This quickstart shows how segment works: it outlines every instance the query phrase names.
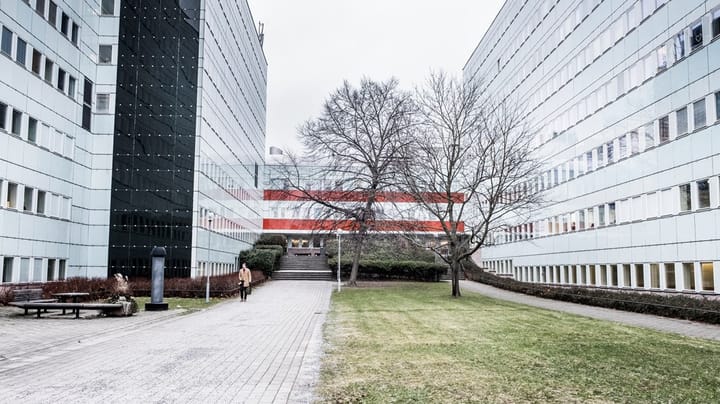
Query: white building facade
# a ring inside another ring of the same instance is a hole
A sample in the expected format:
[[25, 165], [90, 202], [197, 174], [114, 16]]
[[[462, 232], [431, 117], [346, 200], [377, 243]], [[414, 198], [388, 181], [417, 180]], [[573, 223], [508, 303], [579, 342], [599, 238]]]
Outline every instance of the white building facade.
[[527, 282], [696, 293], [720, 294], [720, 4], [720, 0], [508, 0], [464, 68], [464, 80], [480, 80], [493, 92], [523, 104], [530, 122], [539, 128], [535, 141], [537, 157], [545, 164], [539, 177], [527, 179], [530, 189], [544, 194], [547, 202], [528, 219], [509, 224], [506, 232], [494, 235], [493, 245], [481, 250], [482, 266]]
[[267, 65], [247, 2], [218, 3], [201, 0], [179, 0], [160, 3], [148, 0], [97, 0], [86, 2], [55, 0], [1, 1], [0, 7], [0, 283], [41, 282], [75, 277], [104, 277], [119, 272], [133, 276], [149, 276], [149, 252], [155, 244], [168, 248], [168, 276], [198, 276], [208, 272], [219, 274], [233, 271], [237, 252], [250, 247], [262, 228], [262, 194], [258, 168], [264, 166], [265, 110]]

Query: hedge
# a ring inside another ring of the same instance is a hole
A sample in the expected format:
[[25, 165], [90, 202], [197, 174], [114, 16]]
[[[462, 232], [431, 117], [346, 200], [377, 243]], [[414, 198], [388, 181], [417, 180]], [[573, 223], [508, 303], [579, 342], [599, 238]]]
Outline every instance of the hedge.
[[[358, 279], [371, 280], [404, 280], [427, 281], [439, 281], [441, 275], [447, 273], [447, 266], [444, 265], [418, 261], [361, 260], [358, 275]], [[341, 260], [341, 276], [346, 278], [349, 277], [352, 267], [352, 260]], [[329, 266], [333, 269], [337, 269], [337, 259], [334, 258], [329, 260]]]
[[655, 293], [626, 291], [622, 290], [592, 289], [577, 287], [567, 287], [540, 285], [521, 282], [512, 279], [499, 277], [485, 272], [472, 264], [467, 264], [465, 274], [468, 279], [506, 290], [539, 297], [620, 310], [683, 319], [714, 324], [720, 324], [720, 301], [699, 296], [677, 295], [667, 295]]
[[257, 248], [260, 246], [278, 246], [282, 247], [284, 253], [287, 247], [287, 237], [283, 235], [277, 234], [262, 234], [259, 239], [255, 242], [254, 247]]
[[262, 271], [266, 277], [270, 277], [273, 271], [279, 267], [281, 257], [283, 256], [283, 252], [275, 248], [267, 249], [261, 248], [257, 249], [242, 251], [239, 255], [239, 262], [241, 263], [245, 262], [250, 269]]

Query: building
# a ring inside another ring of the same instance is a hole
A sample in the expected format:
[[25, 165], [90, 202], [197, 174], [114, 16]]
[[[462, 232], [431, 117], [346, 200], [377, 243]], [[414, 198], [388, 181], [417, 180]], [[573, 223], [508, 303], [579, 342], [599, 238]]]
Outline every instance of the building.
[[[288, 253], [298, 255], [323, 255], [327, 237], [334, 238], [338, 231], [343, 232], [354, 230], [354, 222], [337, 216], [329, 210], [309, 201], [303, 193], [293, 189], [287, 179], [288, 173], [280, 164], [266, 166], [264, 191], [265, 207], [263, 225], [263, 232], [269, 234], [282, 234], [288, 238]], [[440, 242], [444, 237], [441, 223], [415, 202], [411, 195], [399, 192], [386, 191], [379, 193], [375, 207], [376, 219], [372, 225], [371, 234], [412, 234], [423, 239], [427, 242]], [[343, 178], [336, 172], [329, 172], [327, 167], [319, 166], [298, 167], [299, 181], [295, 179], [295, 185], [299, 184], [313, 194], [338, 206], [349, 208], [359, 208], [364, 205], [366, 199], [362, 193], [354, 188], [350, 179]]]
[[532, 189], [544, 193], [547, 202], [529, 221], [509, 223], [506, 233], [495, 234], [494, 245], [481, 249], [482, 266], [527, 282], [720, 294], [720, 139], [720, 0], [586, 0], [571, 2], [551, 0], [507, 0], [464, 68], [464, 80], [481, 80], [492, 93], [523, 102], [529, 121], [541, 128], [535, 137], [536, 155], [546, 166], [540, 177], [528, 179]]
[[104, 277], [119, 272], [133, 276], [149, 276], [149, 252], [156, 244], [168, 248], [167, 276], [197, 276], [233, 272], [238, 251], [251, 247], [262, 227], [262, 169], [264, 165], [267, 62], [247, 2], [104, 0], [82, 3], [46, 0], [3, 1], [0, 11], [0, 278], [4, 284], [55, 280], [73, 276]]

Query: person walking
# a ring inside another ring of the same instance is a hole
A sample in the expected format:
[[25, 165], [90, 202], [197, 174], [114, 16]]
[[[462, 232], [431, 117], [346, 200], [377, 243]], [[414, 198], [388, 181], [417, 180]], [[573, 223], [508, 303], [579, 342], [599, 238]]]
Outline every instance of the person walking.
[[250, 286], [252, 280], [252, 276], [251, 271], [247, 268], [246, 263], [243, 263], [240, 271], [239, 272], [239, 277], [240, 293], [241, 301], [247, 301], [248, 290]]

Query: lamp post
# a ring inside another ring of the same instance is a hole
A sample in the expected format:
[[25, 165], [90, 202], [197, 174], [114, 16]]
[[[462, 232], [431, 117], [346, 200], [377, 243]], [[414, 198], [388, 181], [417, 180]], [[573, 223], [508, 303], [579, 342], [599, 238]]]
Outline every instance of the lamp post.
[[212, 233], [212, 224], [214, 216], [214, 213], [210, 212], [208, 214], [208, 261], [206, 264], [206, 298], [205, 300], [208, 304], [210, 300], [210, 272], [209, 268], [210, 264], [210, 252], [211, 242], [210, 244]]
[[341, 230], [337, 230], [338, 251], [338, 255], [337, 274], [337, 283], [338, 281], [337, 288], [338, 292], [342, 291], [341, 290]]

